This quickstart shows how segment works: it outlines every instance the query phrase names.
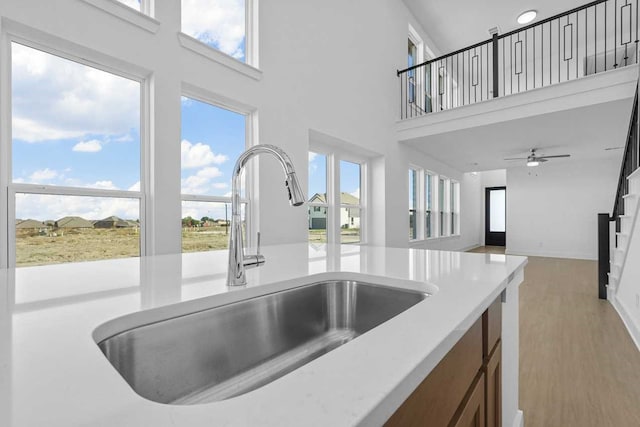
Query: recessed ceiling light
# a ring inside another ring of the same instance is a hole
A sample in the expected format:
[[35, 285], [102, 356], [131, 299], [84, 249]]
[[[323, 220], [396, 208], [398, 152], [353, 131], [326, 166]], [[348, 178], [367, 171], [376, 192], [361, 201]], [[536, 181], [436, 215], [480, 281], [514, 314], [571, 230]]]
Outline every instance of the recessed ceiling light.
[[536, 17], [537, 15], [537, 11], [533, 10], [529, 10], [520, 14], [517, 19], [517, 22], [522, 25], [525, 24], [532, 22]]

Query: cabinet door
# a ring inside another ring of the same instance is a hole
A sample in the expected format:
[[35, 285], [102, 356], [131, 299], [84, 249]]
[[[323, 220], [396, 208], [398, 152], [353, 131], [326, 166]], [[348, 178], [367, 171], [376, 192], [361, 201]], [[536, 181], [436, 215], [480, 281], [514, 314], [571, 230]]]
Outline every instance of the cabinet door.
[[458, 417], [450, 424], [454, 427], [485, 427], [485, 379], [484, 374], [481, 374], [476, 382], [468, 399], [465, 403]]
[[486, 365], [485, 371], [486, 381], [486, 427], [501, 427], [501, 413], [502, 409], [501, 404], [502, 395], [501, 384], [501, 341], [498, 342]]

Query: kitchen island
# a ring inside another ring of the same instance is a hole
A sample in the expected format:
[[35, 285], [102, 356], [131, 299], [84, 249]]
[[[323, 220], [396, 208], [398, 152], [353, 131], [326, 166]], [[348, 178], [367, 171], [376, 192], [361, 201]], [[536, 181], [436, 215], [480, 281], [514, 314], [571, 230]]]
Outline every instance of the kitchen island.
[[[263, 247], [266, 265], [247, 271], [248, 287], [230, 289], [226, 285], [227, 251], [148, 257], [0, 270], [0, 426], [35, 426], [336, 426], [381, 425], [394, 413], [495, 300], [502, 299], [502, 418], [504, 426], [521, 426], [522, 414], [518, 408], [518, 286], [522, 281], [526, 257], [364, 246], [293, 244]], [[126, 327], [131, 314], [151, 320], [185, 311], [196, 311], [298, 286], [318, 279], [362, 279], [430, 293], [429, 297], [367, 333], [255, 391], [223, 401], [194, 405], [169, 405], [152, 402], [137, 395], [103, 355], [96, 342]]]

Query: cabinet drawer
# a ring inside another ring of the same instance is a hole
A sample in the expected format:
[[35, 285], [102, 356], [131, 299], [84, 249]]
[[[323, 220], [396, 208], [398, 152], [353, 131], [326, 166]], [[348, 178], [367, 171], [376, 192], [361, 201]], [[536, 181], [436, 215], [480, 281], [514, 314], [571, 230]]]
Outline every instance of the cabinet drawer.
[[[384, 425], [406, 427], [417, 426], [444, 427], [448, 426], [474, 380], [482, 366], [483, 361], [482, 346], [482, 321], [479, 319], [466, 333], [391, 417]], [[482, 392], [484, 396], [484, 385]]]

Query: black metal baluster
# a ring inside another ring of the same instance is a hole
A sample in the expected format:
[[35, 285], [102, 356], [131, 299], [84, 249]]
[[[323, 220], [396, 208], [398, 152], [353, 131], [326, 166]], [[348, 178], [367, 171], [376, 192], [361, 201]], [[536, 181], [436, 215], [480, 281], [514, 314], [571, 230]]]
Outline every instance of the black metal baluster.
[[551, 80], [551, 76], [553, 76], [553, 71], [551, 71], [551, 69], [553, 61], [553, 57], [551, 51], [553, 50], [553, 46], [550, 44], [553, 43], [553, 29], [551, 26], [551, 21], [549, 21], [549, 85], [552, 85], [553, 83]]
[[525, 59], [524, 63], [525, 71], [525, 91], [529, 90], [528, 89], [528, 59], [527, 61], [528, 55], [528, 30], [525, 30]]
[[541, 27], [541, 86], [544, 86], [544, 24], [542, 24]]
[[505, 40], [503, 37], [502, 42], [502, 46], [503, 66], [503, 96], [507, 95], [506, 94], [506, 78], [505, 59], [506, 54], [505, 47]]
[[535, 31], [536, 27], [534, 25], [533, 30], [533, 50], [532, 54], [533, 60], [533, 86], [534, 90], [536, 87], [536, 78], [535, 73], [536, 69], [535, 65], [536, 51], [536, 45], [535, 40], [536, 42], [536, 37]]
[[[576, 75], [575, 77], [577, 80], [578, 76], [578, 66], [579, 46], [578, 48], [579, 42], [579, 17], [577, 11], [576, 14], [576, 18], [575, 16], [576, 24], [576, 56], [575, 60], [576, 70]], [[586, 14], [586, 10], [585, 8], [585, 12]]]
[[604, 71], [608, 70], [607, 69], [607, 56], [606, 58], [607, 52], [607, 4], [605, 1], [604, 6]]
[[594, 74], [597, 73], [597, 11], [598, 5], [595, 5], [594, 10]]
[[482, 55], [483, 50], [483, 46], [480, 46], [479, 67], [479, 72], [480, 88], [481, 102], [483, 99], [483, 53]]
[[614, 3], [614, 48], [613, 46], [614, 52], [614, 68], [617, 68], [618, 65], [617, 60], [617, 11], [618, 7], [617, 4], [617, 0], [615, 0]]
[[510, 46], [510, 93], [513, 94], [513, 78], [514, 70], [513, 57], [514, 47], [512, 41], [512, 37], [511, 35], [509, 36], [510, 40], [509, 44]]
[[638, 62], [638, 43], [640, 40], [638, 40], [638, 0], [636, 0], [636, 48], [635, 52], [636, 60], [636, 65]]
[[560, 67], [561, 63], [560, 59], [561, 51], [560, 47], [561, 43], [560, 30], [560, 19], [557, 19], [558, 25], [558, 83], [559, 83], [561, 78], [560, 75]]

